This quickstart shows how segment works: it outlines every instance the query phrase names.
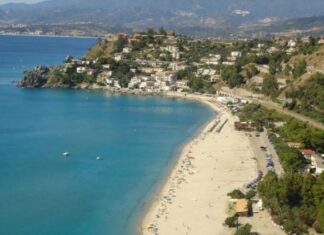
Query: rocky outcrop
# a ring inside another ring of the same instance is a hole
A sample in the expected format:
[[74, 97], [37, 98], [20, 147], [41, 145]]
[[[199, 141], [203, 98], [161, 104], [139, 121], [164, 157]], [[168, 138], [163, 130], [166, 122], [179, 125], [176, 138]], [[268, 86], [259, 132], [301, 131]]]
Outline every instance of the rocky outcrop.
[[50, 71], [48, 67], [44, 66], [37, 66], [33, 69], [25, 72], [25, 74], [24, 78], [20, 81], [18, 85], [22, 87], [31, 88], [37, 88], [45, 86], [48, 80], [48, 78], [47, 76], [49, 72]]

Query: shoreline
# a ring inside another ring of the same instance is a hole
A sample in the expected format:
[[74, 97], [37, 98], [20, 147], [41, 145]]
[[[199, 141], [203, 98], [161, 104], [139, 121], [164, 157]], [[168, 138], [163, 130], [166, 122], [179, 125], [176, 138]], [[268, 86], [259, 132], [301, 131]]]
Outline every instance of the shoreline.
[[[178, 196], [178, 191], [182, 192], [186, 198], [188, 194], [195, 190], [195, 185], [191, 185], [188, 189], [184, 189], [170, 186], [177, 178], [178, 172], [183, 170], [183, 165], [180, 164], [187, 160], [188, 162], [188, 153], [191, 154], [197, 146], [201, 145], [200, 141], [204, 143], [209, 134], [214, 135], [214, 133], [209, 133], [209, 130], [214, 123], [215, 117], [208, 121], [197, 133], [196, 135], [183, 145], [176, 159], [160, 185], [150, 200], [145, 206], [144, 211], [140, 214], [142, 215], [137, 228], [137, 234], [191, 234], [192, 228], [185, 224], [186, 219], [182, 219], [183, 227], [179, 226], [179, 217], [185, 218], [187, 214], [178, 211], [186, 208], [182, 206], [182, 200], [176, 202], [166, 203], [164, 200], [166, 195], [171, 192], [172, 197], [166, 197], [170, 200], [176, 200]], [[190, 94], [186, 95], [179, 93], [170, 92], [165, 94], [165, 97], [174, 98], [188, 99], [200, 102], [207, 105], [216, 113], [220, 116], [223, 115], [227, 118], [235, 119], [234, 117], [215, 103], [212, 103], [211, 98], [206, 96]], [[252, 155], [245, 175], [246, 181], [255, 175], [257, 168], [255, 163], [252, 159]], [[201, 175], [201, 172], [194, 172], [195, 168], [189, 170], [189, 174], [181, 175], [185, 181], [190, 180], [190, 175]], [[225, 210], [222, 211], [225, 218], [221, 218], [221, 222], [218, 227], [221, 228], [220, 234], [228, 233], [225, 227], [223, 227], [222, 223], [227, 216]], [[161, 221], [164, 214], [159, 212], [164, 212], [169, 209], [173, 212], [166, 212], [165, 221]], [[193, 154], [194, 158], [189, 160], [194, 165], [197, 157], [194, 153]], [[189, 205], [185, 207], [191, 211], [195, 211], [195, 208]], [[177, 221], [169, 220], [168, 216], [173, 216]], [[205, 232], [200, 234], [211, 234], [208, 228]], [[227, 198], [228, 190], [222, 195]], [[243, 185], [242, 181], [241, 183], [232, 189]], [[254, 170], [250, 170], [252, 165]], [[205, 226], [203, 225], [198, 225], [198, 227]], [[250, 149], [251, 154], [253, 154], [251, 148]], [[197, 232], [193, 232], [192, 234], [197, 234]], [[208, 217], [210, 215], [203, 215]], [[248, 140], [245, 141], [249, 144]], [[157, 228], [156, 232], [153, 231]], [[202, 159], [198, 161], [204, 161]], [[151, 229], [147, 229], [151, 226]], [[162, 232], [160, 229], [161, 225]], [[175, 228], [172, 232], [171, 230]]]
[[[210, 107], [215, 114], [201, 126], [193, 136], [180, 146], [174, 159], [163, 176], [151, 190], [147, 201], [142, 203], [139, 207], [139, 212], [134, 233], [143, 235], [150, 234], [165, 234], [170, 235], [177, 234], [230, 234], [230, 230], [222, 224], [228, 215], [228, 200], [227, 193], [235, 189], [240, 188], [255, 177], [257, 169], [254, 153], [249, 139], [243, 132], [239, 132], [234, 129], [234, 122], [238, 119], [216, 101], [215, 96], [200, 94], [192, 94], [176, 92], [148, 93], [129, 90], [113, 90], [100, 87], [89, 86], [87, 87], [75, 87], [71, 89], [101, 91], [119, 95], [159, 96], [164, 98], [183, 99], [199, 102]], [[226, 119], [226, 124], [220, 133], [210, 133], [210, 129], [215, 123], [216, 114], [221, 117], [221, 123]], [[174, 185], [180, 180], [180, 187]], [[228, 142], [224, 142], [223, 138], [228, 138]], [[189, 168], [183, 167], [189, 162]], [[233, 142], [233, 147], [227, 144]], [[221, 170], [218, 174], [216, 168]], [[194, 196], [188, 195], [198, 193]], [[209, 156], [206, 155], [209, 150]]]
[[[155, 203], [156, 197], [162, 193], [162, 190], [168, 182], [170, 176], [174, 170], [176, 164], [178, 165], [182, 154], [185, 148], [192, 142], [201, 135], [201, 134], [210, 124], [214, 122], [215, 118], [219, 116], [220, 114], [219, 110], [214, 109], [211, 104], [207, 101], [202, 101], [201, 99], [202, 97], [195, 96], [187, 97], [183, 94], [176, 94], [173, 92], [167, 92], [169, 93], [159, 94], [160, 95], [154, 94], [145, 94], [148, 95], [157, 96], [169, 99], [190, 100], [188, 101], [198, 102], [209, 107], [213, 113], [212, 117], [207, 120], [187, 141], [183, 143], [175, 153], [175, 158], [167, 165], [169, 165], [162, 179], [158, 180], [158, 182], [151, 191], [149, 201], [143, 203], [140, 208], [142, 208], [139, 213], [140, 217], [137, 221], [136, 234], [143, 234], [141, 229], [143, 220]], [[144, 94], [129, 93], [125, 92], [121, 93], [118, 94], [140, 95]]]

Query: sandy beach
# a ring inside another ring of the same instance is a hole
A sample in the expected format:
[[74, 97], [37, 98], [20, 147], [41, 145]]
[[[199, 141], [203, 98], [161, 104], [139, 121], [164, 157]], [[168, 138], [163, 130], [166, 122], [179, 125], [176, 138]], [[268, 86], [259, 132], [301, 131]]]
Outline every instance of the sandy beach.
[[[215, 119], [208, 123], [198, 136], [188, 143], [183, 149], [178, 159], [177, 163], [174, 167], [161, 190], [153, 199], [152, 203], [142, 221], [141, 226], [141, 234], [159, 234], [163, 235], [182, 234], [230, 234], [229, 230], [222, 225], [227, 215], [228, 202], [227, 193], [234, 189], [242, 187], [247, 182], [255, 177], [257, 169], [249, 139], [244, 133], [235, 131], [234, 127], [235, 117], [215, 102], [211, 101], [211, 98], [192, 95], [186, 98], [196, 99], [209, 105], [219, 114], [218, 117], [222, 123], [226, 122], [224, 126], [220, 132], [214, 131], [210, 131], [215, 124]], [[184, 97], [180, 95], [168, 94], [172, 96]]]

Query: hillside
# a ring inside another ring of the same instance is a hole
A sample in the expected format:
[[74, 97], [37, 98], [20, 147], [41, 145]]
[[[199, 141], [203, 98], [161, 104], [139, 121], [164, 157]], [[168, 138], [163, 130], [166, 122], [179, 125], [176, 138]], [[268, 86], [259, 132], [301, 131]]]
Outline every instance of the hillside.
[[100, 57], [111, 57], [116, 48], [116, 40], [112, 39], [113, 40], [104, 40], [97, 43], [92, 47], [89, 49], [85, 56], [85, 58], [89, 60], [93, 60]]
[[[234, 34], [245, 36], [256, 32], [260, 32], [264, 34], [282, 29], [282, 25], [285, 25], [284, 29], [291, 28], [291, 22], [285, 20], [306, 17], [311, 17], [319, 15], [324, 15], [324, 2], [321, 0], [312, 0], [310, 3], [303, 0], [273, 0], [270, 5], [266, 0], [257, 1], [245, 0], [220, 0], [216, 1], [212, 0], [181, 0], [177, 1], [165, 0], [161, 1], [149, 0], [97, 0], [93, 1], [79, 0], [51, 0], [35, 4], [8, 4], [0, 6], [0, 21], [15, 22], [21, 22], [29, 24], [62, 24], [62, 28], [65, 24], [92, 24], [105, 25], [108, 27], [128, 27], [134, 30], [143, 29], [149, 27], [158, 27], [162, 25], [171, 29], [176, 29], [180, 32], [200, 36], [215, 36], [224, 35], [228, 36]], [[312, 22], [300, 23], [304, 28], [311, 24], [316, 19], [307, 19]], [[265, 27], [264, 22], [268, 19], [272, 19], [270, 27]], [[292, 22], [297, 26], [298, 22]]]

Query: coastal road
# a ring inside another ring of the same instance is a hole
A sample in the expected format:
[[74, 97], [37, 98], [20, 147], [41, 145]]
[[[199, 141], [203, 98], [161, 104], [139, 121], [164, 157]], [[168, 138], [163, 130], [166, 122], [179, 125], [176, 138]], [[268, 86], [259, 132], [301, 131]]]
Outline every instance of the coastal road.
[[240, 89], [226, 89], [226, 91], [220, 91], [223, 93], [229, 96], [247, 100], [250, 102], [256, 103], [261, 105], [269, 109], [273, 109], [277, 111], [277, 112], [297, 119], [319, 129], [324, 130], [324, 124], [318, 121], [311, 118], [295, 112], [283, 108], [281, 104], [276, 103], [272, 101], [268, 98], [258, 94], [252, 93], [252, 92], [242, 88], [238, 88]]
[[311, 118], [305, 116], [295, 112], [285, 109], [280, 105], [271, 101], [267, 100], [256, 99], [252, 99], [253, 102], [258, 103], [266, 107], [266, 108], [273, 109], [282, 114], [284, 114], [290, 116], [299, 120], [303, 122], [305, 122], [312, 126], [322, 130], [324, 130], [324, 124]]

